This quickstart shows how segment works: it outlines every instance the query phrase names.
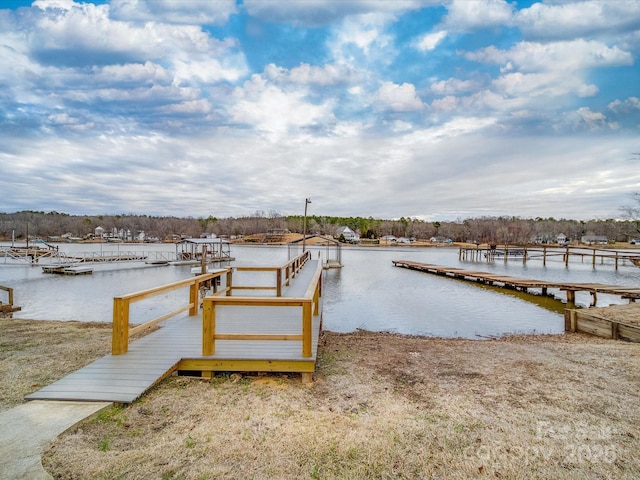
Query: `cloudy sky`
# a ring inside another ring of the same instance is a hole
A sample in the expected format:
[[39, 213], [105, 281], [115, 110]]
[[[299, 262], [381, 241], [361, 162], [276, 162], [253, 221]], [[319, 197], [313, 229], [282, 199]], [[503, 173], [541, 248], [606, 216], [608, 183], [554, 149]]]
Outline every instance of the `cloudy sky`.
[[414, 217], [432, 221], [498, 215], [584, 219], [618, 217], [640, 187], [640, 6], [639, 0], [533, 1], [473, 0], [119, 0], [84, 2], [69, 0], [0, 1], [0, 211], [38, 210], [82, 214], [130, 214], [229, 217], [256, 213], [301, 214], [308, 196], [310, 214], [385, 218]]

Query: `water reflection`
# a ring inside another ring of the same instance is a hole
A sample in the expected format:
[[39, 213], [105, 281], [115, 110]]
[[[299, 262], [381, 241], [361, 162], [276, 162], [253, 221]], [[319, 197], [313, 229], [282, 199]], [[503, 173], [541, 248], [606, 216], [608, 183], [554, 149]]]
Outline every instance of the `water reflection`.
[[[613, 267], [572, 262], [567, 269], [561, 261], [548, 261], [545, 267], [541, 261], [530, 261], [525, 265], [516, 261], [488, 263], [484, 262], [460, 262], [456, 248], [349, 248], [342, 249], [343, 269], [325, 270], [323, 323], [326, 329], [341, 332], [348, 332], [360, 329], [397, 332], [403, 334], [451, 337], [481, 338], [509, 333], [559, 333], [563, 332], [562, 304], [545, 297], [531, 298], [527, 295], [459, 281], [394, 267], [391, 260], [407, 260], [473, 269], [527, 278], [637, 286], [640, 282], [640, 269], [636, 267], [622, 267], [616, 272]], [[189, 266], [151, 266], [135, 263], [95, 265], [93, 275], [70, 277], [43, 274], [40, 267], [0, 265], [0, 284], [14, 288], [16, 304], [22, 306], [21, 318], [93, 321], [111, 321], [113, 297], [186, 278], [191, 275]], [[285, 247], [232, 245], [231, 253], [237, 260], [231, 265], [276, 265], [284, 263], [292, 253]], [[155, 298], [153, 302], [134, 304], [132, 315], [149, 319], [175, 308], [176, 299], [181, 303], [187, 293], [179, 290]], [[128, 245], [118, 247], [130, 251], [147, 251], [152, 248], [173, 251], [174, 245]], [[101, 248], [97, 245], [63, 245], [60, 247], [75, 252]], [[599, 296], [599, 303], [626, 303], [617, 298], [606, 299]], [[577, 297], [577, 302], [588, 306], [591, 296]], [[325, 249], [311, 249], [314, 255], [326, 255]]]

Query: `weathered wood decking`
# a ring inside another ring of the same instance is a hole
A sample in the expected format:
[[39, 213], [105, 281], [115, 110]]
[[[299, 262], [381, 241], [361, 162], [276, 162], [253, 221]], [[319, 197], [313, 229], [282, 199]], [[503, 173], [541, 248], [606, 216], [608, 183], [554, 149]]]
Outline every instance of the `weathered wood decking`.
[[[202, 314], [191, 316], [184, 314], [165, 321], [162, 328], [130, 343], [126, 353], [119, 355], [108, 355], [48, 386], [26, 397], [30, 400], [37, 399], [93, 401], [109, 401], [121, 403], [131, 403], [152, 386], [177, 370], [188, 370], [206, 373], [214, 371], [261, 371], [300, 372], [308, 375], [314, 371], [321, 323], [321, 308], [312, 315], [312, 329], [311, 356], [303, 356], [302, 341], [286, 340], [229, 340], [219, 339], [215, 341], [215, 354], [207, 356], [203, 355], [203, 323]], [[283, 335], [301, 331], [301, 307], [263, 307], [242, 306], [227, 309], [221, 308], [216, 317], [216, 334], [223, 334]], [[282, 288], [282, 297], [297, 298], [306, 293], [317, 272], [319, 260], [309, 260], [288, 285]]]
[[475, 271], [402, 260], [393, 260], [395, 266], [443, 276], [492, 285], [526, 292], [530, 289], [540, 289], [541, 294], [546, 295], [549, 289], [553, 288], [567, 292], [567, 304], [575, 304], [575, 292], [589, 292], [592, 297], [592, 306], [596, 305], [598, 293], [613, 295], [619, 296], [632, 302], [640, 298], [640, 288], [590, 283], [581, 283], [559, 282], [520, 278], [499, 274], [492, 274], [487, 272]]

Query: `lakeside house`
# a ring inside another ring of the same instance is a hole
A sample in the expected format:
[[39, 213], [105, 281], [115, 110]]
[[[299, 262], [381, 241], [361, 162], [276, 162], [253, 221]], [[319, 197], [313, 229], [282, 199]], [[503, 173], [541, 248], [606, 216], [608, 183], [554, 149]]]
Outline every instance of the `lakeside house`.
[[354, 243], [359, 242], [360, 238], [358, 234], [347, 226], [342, 226], [337, 229], [335, 237], [339, 238], [342, 237], [347, 242]]
[[452, 240], [446, 237], [436, 236], [430, 238], [430, 242], [433, 243], [452, 243]]
[[588, 245], [604, 245], [608, 244], [608, 238], [607, 236], [595, 235], [586, 235], [581, 237], [581, 243]]

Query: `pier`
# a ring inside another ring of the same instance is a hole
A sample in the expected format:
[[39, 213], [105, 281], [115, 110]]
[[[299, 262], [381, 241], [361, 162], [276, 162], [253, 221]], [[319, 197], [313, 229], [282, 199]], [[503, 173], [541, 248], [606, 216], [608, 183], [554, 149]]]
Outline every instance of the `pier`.
[[566, 292], [567, 305], [575, 307], [575, 292], [587, 292], [591, 294], [592, 298], [591, 306], [596, 306], [598, 293], [619, 296], [631, 303], [640, 298], [640, 288], [586, 283], [564, 283], [540, 280], [518, 278], [510, 276], [443, 266], [400, 260], [391, 261], [395, 266], [432, 274], [478, 283], [531, 293], [531, 289], [537, 290], [542, 295], [548, 295], [548, 289], [556, 289]]
[[[307, 252], [282, 265], [273, 267], [243, 267], [225, 268], [170, 284], [114, 298], [113, 317], [112, 353], [30, 395], [26, 399], [132, 402], [152, 386], [177, 371], [189, 372], [209, 379], [217, 371], [286, 372], [300, 373], [303, 382], [310, 382], [314, 371], [321, 325], [322, 262]], [[135, 326], [130, 307], [132, 303], [149, 300], [177, 289], [188, 289], [187, 303], [170, 312]], [[236, 277], [242, 277], [242, 272], [257, 273], [268, 280], [262, 284], [238, 282]], [[136, 340], [130, 338], [156, 327], [161, 324], [160, 328]]]
[[530, 260], [541, 260], [546, 267], [546, 261], [560, 259], [567, 268], [571, 258], [579, 260], [583, 263], [587, 261], [593, 265], [613, 265], [616, 270], [622, 265], [640, 265], [640, 252], [625, 251], [587, 246], [569, 246], [565, 247], [543, 246], [490, 245], [486, 246], [459, 247], [459, 261], [485, 261], [489, 263], [497, 261], [519, 261], [525, 264]]

